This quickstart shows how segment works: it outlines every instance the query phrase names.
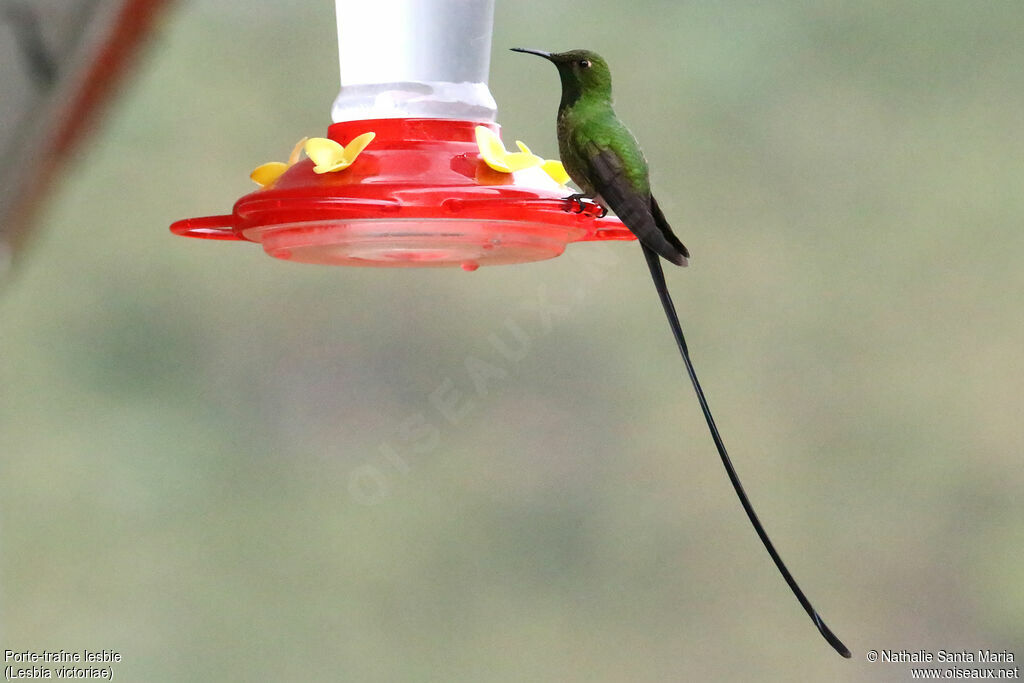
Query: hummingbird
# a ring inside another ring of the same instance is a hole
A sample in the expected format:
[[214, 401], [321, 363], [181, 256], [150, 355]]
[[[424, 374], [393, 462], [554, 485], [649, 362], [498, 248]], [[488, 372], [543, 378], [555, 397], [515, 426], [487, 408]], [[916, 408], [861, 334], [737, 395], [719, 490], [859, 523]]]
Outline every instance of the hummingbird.
[[583, 212], [583, 199], [595, 201], [602, 209], [601, 216], [611, 209], [640, 242], [654, 284], [714, 443], [732, 485], [753, 527], [780, 573], [822, 636], [842, 657], [851, 658], [851, 652], [828, 627], [798, 585], [772, 543], [752, 506], [729, 456], [696, 374], [674, 304], [669, 293], [661, 263], [662, 258], [678, 266], [688, 265], [689, 252], [674, 233], [652, 193], [648, 165], [636, 138], [617, 116], [613, 108], [611, 76], [607, 62], [595, 52], [580, 49], [557, 53], [513, 47], [513, 51], [536, 55], [548, 60], [558, 69], [562, 93], [557, 115], [557, 136], [561, 160], [568, 174], [581, 191], [567, 197], [571, 211]]

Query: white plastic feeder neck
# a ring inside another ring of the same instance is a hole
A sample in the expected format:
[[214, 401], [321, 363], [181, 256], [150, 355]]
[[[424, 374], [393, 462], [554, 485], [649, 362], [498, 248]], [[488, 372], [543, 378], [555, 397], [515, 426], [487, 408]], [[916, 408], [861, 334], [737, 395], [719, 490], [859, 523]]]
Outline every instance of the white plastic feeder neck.
[[341, 90], [332, 108], [333, 122], [387, 118], [437, 118], [490, 122], [495, 120], [497, 105], [487, 86], [495, 0], [336, 0]]

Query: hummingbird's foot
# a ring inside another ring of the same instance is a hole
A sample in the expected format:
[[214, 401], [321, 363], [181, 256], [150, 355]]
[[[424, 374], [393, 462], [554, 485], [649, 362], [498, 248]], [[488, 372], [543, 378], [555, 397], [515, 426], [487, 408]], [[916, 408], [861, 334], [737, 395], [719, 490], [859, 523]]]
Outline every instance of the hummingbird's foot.
[[564, 198], [569, 204], [566, 210], [576, 214], [580, 214], [584, 212], [586, 208], [582, 200], [588, 197], [582, 193], [576, 193]]
[[608, 208], [602, 204], [598, 204], [600, 211], [596, 217], [596, 218], [600, 219], [605, 217], [608, 213]]

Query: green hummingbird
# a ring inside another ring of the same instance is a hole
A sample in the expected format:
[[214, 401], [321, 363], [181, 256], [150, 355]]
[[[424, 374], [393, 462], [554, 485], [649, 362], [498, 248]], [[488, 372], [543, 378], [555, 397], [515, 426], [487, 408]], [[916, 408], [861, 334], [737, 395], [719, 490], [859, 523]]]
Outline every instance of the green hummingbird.
[[560, 76], [562, 92], [557, 117], [557, 135], [561, 160], [568, 174], [582, 191], [567, 198], [573, 210], [584, 211], [583, 198], [593, 200], [602, 207], [602, 214], [610, 208], [640, 241], [654, 283], [713, 440], [730, 480], [753, 527], [786, 582], [823, 637], [843, 657], [850, 658], [852, 654], [823, 621], [788, 570], [760, 522], [745, 492], [723, 442], [694, 369], [677, 314], [666, 284], [659, 256], [681, 267], [688, 264], [689, 252], [673, 232], [651, 191], [648, 164], [635, 137], [619, 119], [613, 109], [611, 75], [607, 62], [598, 54], [584, 49], [555, 53], [523, 48], [511, 48], [515, 51], [541, 56], [554, 64]]

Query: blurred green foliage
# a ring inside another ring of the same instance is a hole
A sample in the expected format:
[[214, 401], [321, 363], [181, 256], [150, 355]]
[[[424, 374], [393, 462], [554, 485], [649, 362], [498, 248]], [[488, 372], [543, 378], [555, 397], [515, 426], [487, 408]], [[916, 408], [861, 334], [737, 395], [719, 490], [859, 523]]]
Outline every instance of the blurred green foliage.
[[[540, 2], [499, 2], [490, 81], [507, 134], [552, 157], [558, 81], [550, 66], [504, 48], [596, 48], [612, 64], [619, 112], [645, 145], [659, 199], [694, 256], [691, 267], [668, 274], [698, 368], [747, 489], [793, 572], [856, 658], [843, 662], [821, 641], [759, 546], [721, 471], [635, 244], [577, 245], [555, 261], [476, 271], [331, 269], [272, 261], [255, 246], [183, 240], [166, 232], [176, 217], [222, 213], [249, 188], [248, 170], [285, 154], [300, 136], [322, 134], [337, 87], [332, 4], [197, 0], [180, 5], [151, 47], [145, 66], [89, 147], [67, 163], [37, 239], [0, 297], [0, 648], [118, 649], [121, 680], [571, 681], [764, 680], [874, 681], [906, 678], [905, 665], [865, 663], [866, 649], [1014, 649], [1024, 658], [1024, 477], [1021, 385], [1024, 381], [1024, 229], [1024, 8], [1017, 2]], [[511, 323], [531, 340], [522, 361], [503, 360], [488, 338], [508, 338]], [[464, 368], [468, 356], [499, 366], [506, 375], [477, 390]], [[439, 391], [458, 400], [467, 414], [453, 425], [429, 397]], [[534, 306], [543, 296], [568, 310], [545, 325]]]

